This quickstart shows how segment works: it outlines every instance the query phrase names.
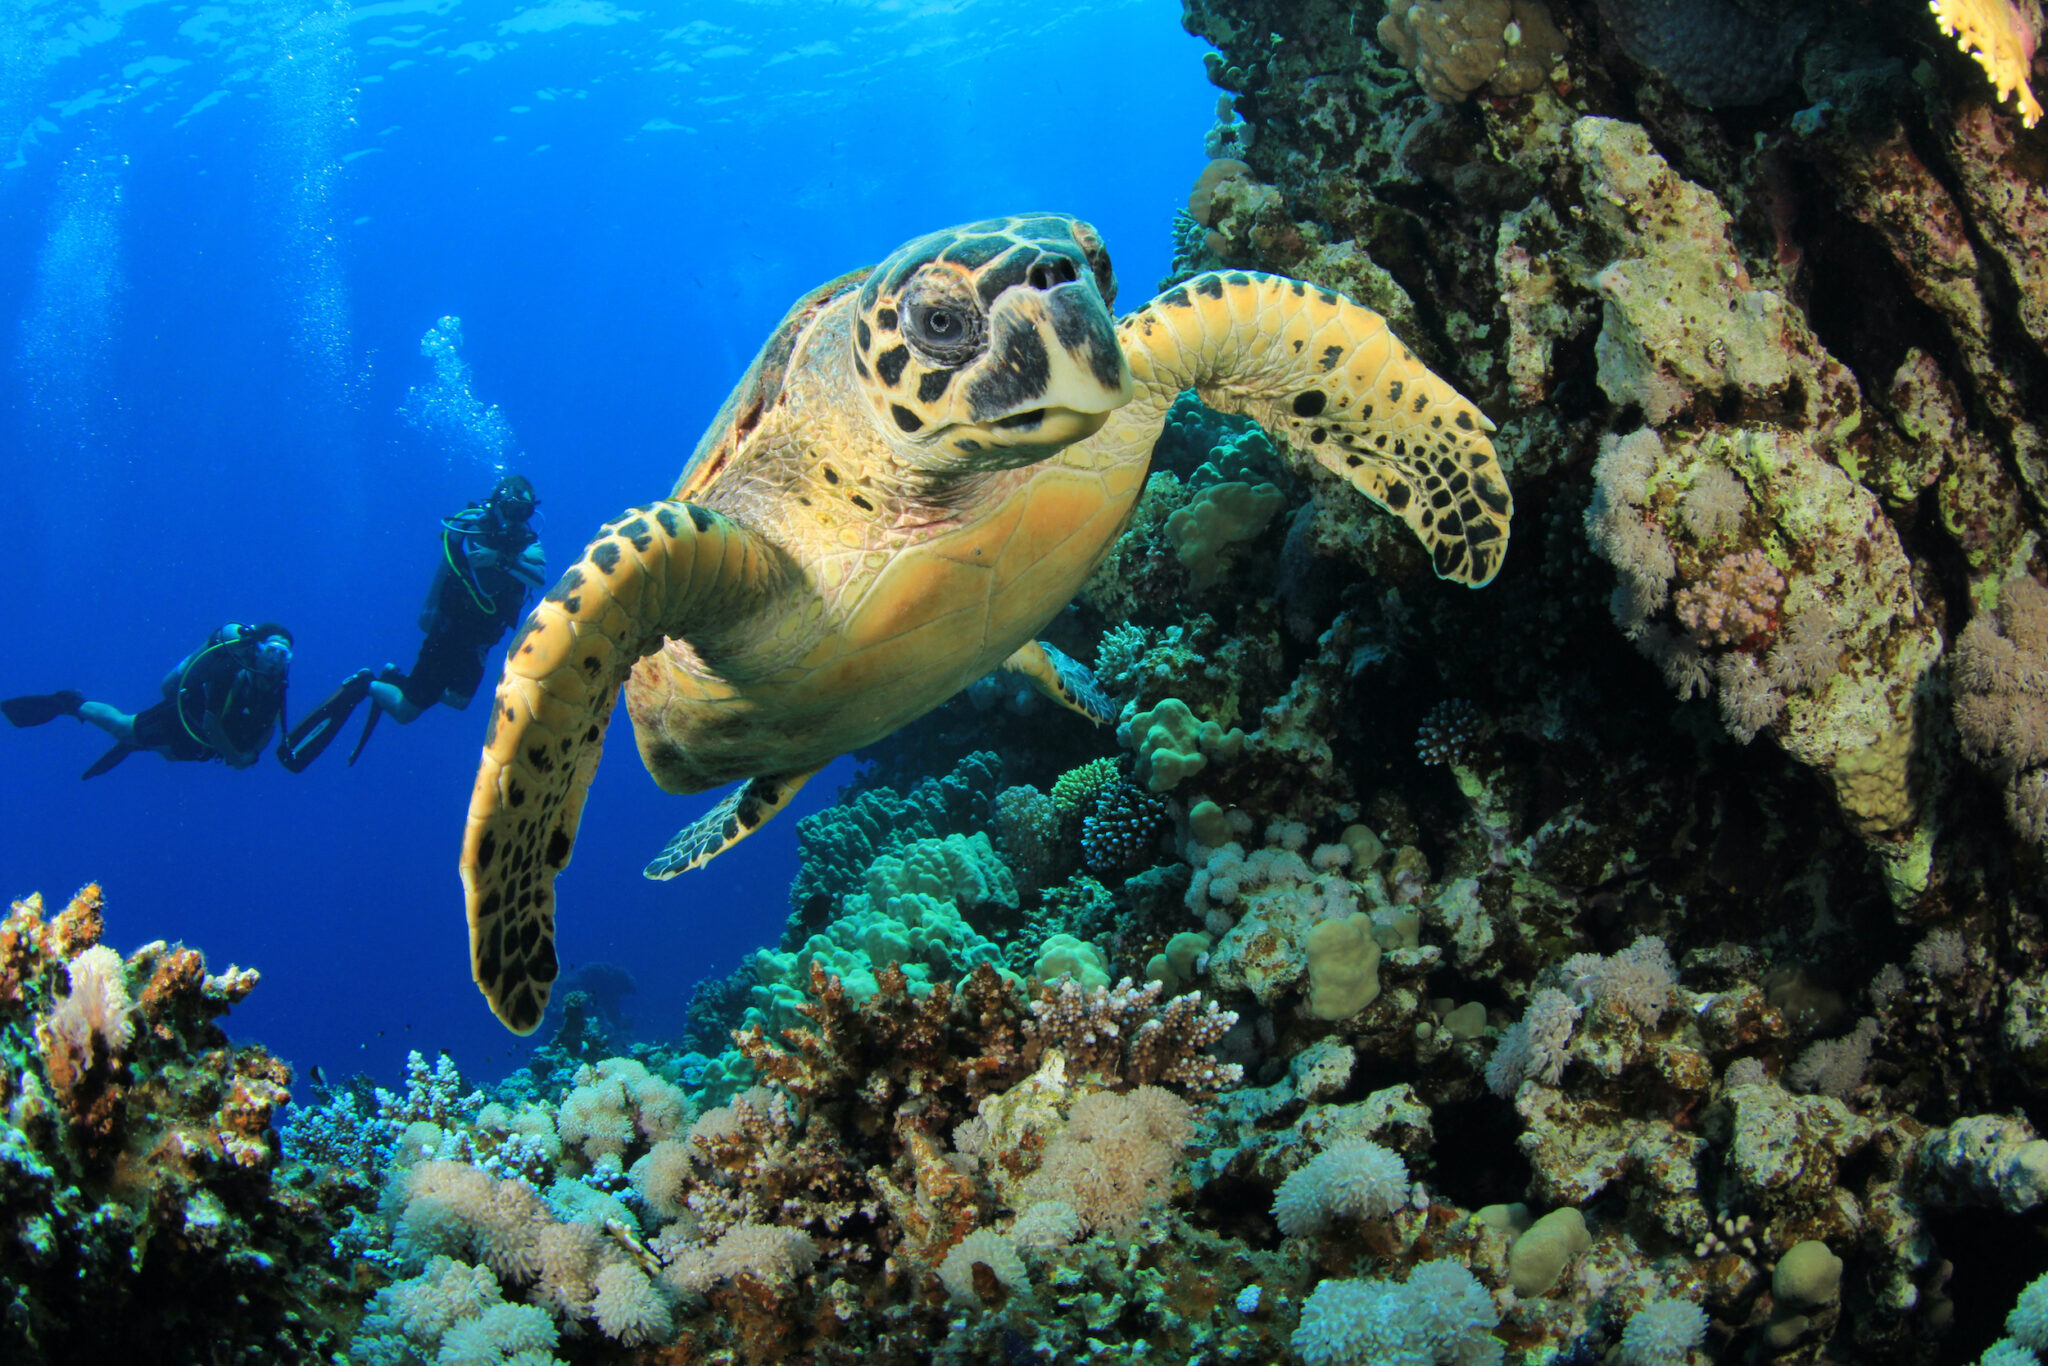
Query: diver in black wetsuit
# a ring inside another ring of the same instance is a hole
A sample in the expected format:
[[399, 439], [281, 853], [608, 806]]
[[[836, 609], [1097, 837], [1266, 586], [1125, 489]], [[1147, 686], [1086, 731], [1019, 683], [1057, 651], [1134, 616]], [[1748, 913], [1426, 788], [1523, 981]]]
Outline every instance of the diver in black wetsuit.
[[0, 703], [0, 711], [17, 727], [41, 725], [66, 714], [105, 730], [117, 742], [81, 775], [87, 779], [104, 773], [138, 750], [154, 751], [173, 761], [204, 761], [217, 758], [238, 769], [253, 765], [266, 747], [272, 728], [282, 722], [292, 647], [291, 632], [274, 622], [248, 626], [228, 623], [213, 633], [206, 643], [183, 658], [162, 680], [160, 702], [132, 715], [108, 703], [90, 701], [77, 691], [15, 697]]
[[322, 753], [365, 697], [374, 705], [349, 760], [351, 766], [361, 753], [380, 715], [387, 712], [403, 725], [437, 702], [459, 709], [466, 708], [483, 679], [486, 654], [520, 618], [528, 592], [544, 582], [545, 557], [530, 521], [539, 501], [525, 476], [509, 475], [499, 480], [488, 497], [442, 522], [440, 559], [418, 623], [426, 635], [411, 671], [402, 673], [391, 663], [378, 670], [359, 670], [293, 728], [279, 748], [280, 762], [299, 773]]

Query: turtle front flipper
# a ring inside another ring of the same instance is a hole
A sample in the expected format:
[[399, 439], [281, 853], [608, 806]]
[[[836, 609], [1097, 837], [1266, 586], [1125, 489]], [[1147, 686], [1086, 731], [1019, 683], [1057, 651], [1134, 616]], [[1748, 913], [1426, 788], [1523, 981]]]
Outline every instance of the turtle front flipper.
[[1143, 441], [1148, 449], [1171, 397], [1190, 386], [1213, 408], [1250, 416], [1403, 520], [1429, 550], [1438, 576], [1478, 587], [1492, 580], [1505, 556], [1513, 501], [1487, 433], [1494, 425], [1411, 354], [1376, 313], [1332, 292], [1286, 278], [1247, 272], [1211, 272], [1169, 290], [1118, 324], [1131, 370], [1145, 398], [1116, 414], [1096, 442]]
[[1000, 669], [1024, 676], [1045, 697], [1099, 724], [1114, 720], [1118, 712], [1089, 669], [1050, 645], [1032, 640], [1005, 659]]
[[539, 1023], [559, 968], [554, 943], [554, 880], [569, 861], [590, 783], [619, 691], [636, 662], [696, 625], [714, 625], [735, 616], [769, 575], [772, 549], [761, 537], [724, 517], [691, 503], [666, 501], [628, 512], [609, 524], [539, 603], [508, 647], [469, 809], [460, 867], [466, 895], [473, 976], [497, 1016], [516, 1033], [529, 1034]]
[[679, 831], [642, 872], [648, 879], [665, 880], [704, 864], [750, 835], [787, 806], [796, 793], [818, 770], [814, 769], [797, 773], [754, 778], [733, 791], [697, 821]]

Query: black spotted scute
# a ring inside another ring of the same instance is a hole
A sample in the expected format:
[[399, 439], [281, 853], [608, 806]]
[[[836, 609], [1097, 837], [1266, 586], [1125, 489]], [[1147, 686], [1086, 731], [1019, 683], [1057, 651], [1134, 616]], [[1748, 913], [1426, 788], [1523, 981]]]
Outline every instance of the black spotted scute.
[[555, 880], [570, 860], [587, 792], [621, 682], [639, 652], [635, 641], [610, 636], [600, 623], [631, 613], [650, 585], [647, 570], [662, 563], [661, 549], [712, 515], [687, 503], [633, 509], [612, 521], [534, 610], [512, 643], [495, 698], [481, 770], [472, 797], [462, 863], [468, 902], [473, 975], [500, 1019], [520, 1034], [537, 1027], [559, 969], [555, 938]]

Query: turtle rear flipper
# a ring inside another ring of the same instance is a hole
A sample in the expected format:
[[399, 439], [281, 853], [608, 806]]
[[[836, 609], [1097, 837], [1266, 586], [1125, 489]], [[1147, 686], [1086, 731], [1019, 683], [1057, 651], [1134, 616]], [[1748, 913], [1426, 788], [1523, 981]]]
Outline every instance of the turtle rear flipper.
[[701, 818], [680, 830], [642, 872], [648, 879], [665, 880], [701, 866], [750, 835], [787, 806], [795, 794], [818, 770], [752, 779], [729, 794]]
[[1096, 678], [1088, 668], [1052, 646], [1039, 641], [1032, 641], [1021, 647], [1005, 660], [1000, 669], [1019, 674], [1032, 683], [1043, 696], [1101, 725], [1116, 718], [1117, 709], [1103, 692]]
[[559, 967], [554, 945], [554, 880], [570, 860], [590, 782], [619, 691], [636, 662], [693, 627], [724, 622], [747, 608], [770, 569], [771, 547], [751, 530], [693, 503], [665, 501], [631, 511], [609, 523], [537, 606], [508, 647], [469, 809], [460, 866], [466, 894], [473, 976], [498, 1018], [521, 1035], [537, 1028]]
[[1210, 272], [1169, 290], [1118, 324], [1134, 377], [1147, 397], [1115, 415], [1096, 443], [1142, 443], [1148, 452], [1174, 395], [1191, 386], [1214, 409], [1248, 415], [1404, 521], [1426, 546], [1438, 576], [1478, 587], [1492, 580], [1504, 558], [1513, 501], [1487, 433], [1494, 425], [1411, 354], [1376, 313], [1332, 292], [1293, 280], [1249, 272]]

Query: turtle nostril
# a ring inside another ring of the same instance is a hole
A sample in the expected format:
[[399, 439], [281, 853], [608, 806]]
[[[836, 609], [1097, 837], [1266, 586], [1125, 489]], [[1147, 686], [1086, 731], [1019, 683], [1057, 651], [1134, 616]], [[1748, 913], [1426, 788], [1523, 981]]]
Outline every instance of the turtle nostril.
[[1029, 286], [1040, 291], [1048, 290], [1058, 285], [1072, 282], [1078, 278], [1078, 270], [1073, 262], [1063, 257], [1042, 258], [1026, 271], [1026, 281]]

